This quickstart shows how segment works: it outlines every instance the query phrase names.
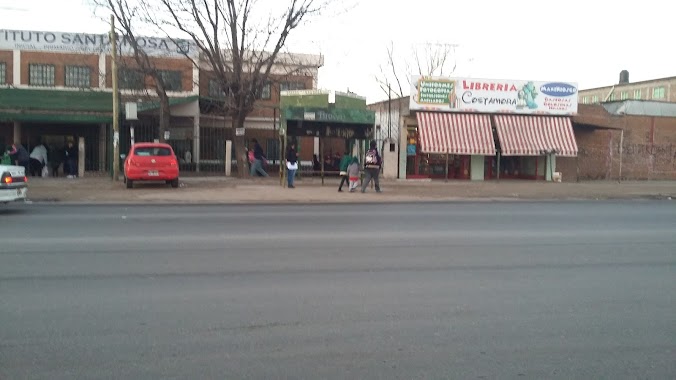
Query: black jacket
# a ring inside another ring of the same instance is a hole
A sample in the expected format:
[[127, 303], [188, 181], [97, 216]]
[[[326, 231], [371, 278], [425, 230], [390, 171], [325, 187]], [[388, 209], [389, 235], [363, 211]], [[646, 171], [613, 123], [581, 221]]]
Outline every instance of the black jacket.
[[287, 151], [286, 160], [289, 162], [293, 164], [295, 164], [297, 161], [297, 153], [294, 149], [290, 149]]

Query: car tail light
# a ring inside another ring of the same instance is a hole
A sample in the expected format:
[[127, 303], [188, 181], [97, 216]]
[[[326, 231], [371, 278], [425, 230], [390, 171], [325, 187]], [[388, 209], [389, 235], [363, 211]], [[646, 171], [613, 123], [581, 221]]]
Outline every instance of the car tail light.
[[170, 163], [170, 166], [177, 166], [177, 162], [176, 160], [172, 160]]
[[28, 177], [26, 176], [24, 176], [24, 182], [28, 183], [26, 182], [28, 182]]
[[1, 182], [4, 184], [12, 184], [13, 182], [13, 178], [8, 173], [4, 173], [1, 178]]

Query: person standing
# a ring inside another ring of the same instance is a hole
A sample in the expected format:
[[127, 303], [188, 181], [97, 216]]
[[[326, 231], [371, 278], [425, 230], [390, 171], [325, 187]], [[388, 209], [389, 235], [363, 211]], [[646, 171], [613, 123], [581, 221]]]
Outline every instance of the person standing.
[[67, 146], [64, 150], [64, 171], [68, 178], [72, 179], [76, 177], [77, 175], [78, 153], [78, 149], [74, 145], [73, 141], [69, 139]]
[[377, 151], [376, 142], [372, 141], [370, 144], [370, 148], [367, 152], [365, 156], [364, 164], [365, 178], [362, 187], [361, 192], [364, 193], [372, 178], [374, 182], [376, 192], [380, 193], [381, 191], [379, 181], [379, 176], [380, 170], [382, 163], [382, 159]]
[[23, 146], [22, 144], [18, 143], [14, 143], [11, 150], [9, 154], [18, 166], [23, 166], [25, 170], [25, 174], [27, 177], [30, 172], [30, 156], [27, 150]]
[[287, 177], [288, 188], [295, 188], [294, 183], [296, 173], [298, 169], [298, 160], [296, 148], [296, 143], [291, 143], [288, 150], [286, 155]]
[[33, 149], [30, 155], [30, 169], [32, 177], [38, 176], [42, 176], [43, 169], [48, 161], [47, 154], [47, 150], [45, 146], [39, 141], [38, 141], [36, 146]]
[[349, 191], [354, 192], [358, 185], [359, 177], [360, 172], [359, 161], [357, 157], [353, 157], [351, 163], [347, 169], [347, 173], [349, 177]]
[[352, 157], [349, 155], [347, 151], [346, 151], [343, 156], [340, 160], [339, 165], [341, 180], [338, 190], [338, 192], [342, 192], [343, 183], [344, 184], [348, 184], [349, 187], [349, 179], [347, 171], [348, 167], [352, 161]]
[[250, 175], [252, 176], [259, 175], [263, 177], [268, 177], [268, 175], [263, 168], [263, 162], [266, 158], [263, 152], [262, 148], [256, 139], [252, 139], [252, 143], [254, 144], [253, 153], [254, 157], [254, 161], [251, 166]]

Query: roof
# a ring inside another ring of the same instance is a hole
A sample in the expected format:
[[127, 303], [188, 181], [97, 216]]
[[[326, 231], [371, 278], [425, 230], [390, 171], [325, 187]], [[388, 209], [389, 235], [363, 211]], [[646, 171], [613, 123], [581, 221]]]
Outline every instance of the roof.
[[636, 100], [626, 100], [601, 103], [602, 105], [611, 115], [616, 115], [652, 116], [669, 117], [676, 117], [676, 103], [652, 101]]
[[615, 87], [620, 87], [638, 85], [659, 82], [676, 81], [676, 76], [669, 77], [659, 78], [640, 81], [631, 82], [625, 83], [617, 83], [603, 86], [584, 89], [580, 89], [579, 92], [598, 90], [610, 88]]

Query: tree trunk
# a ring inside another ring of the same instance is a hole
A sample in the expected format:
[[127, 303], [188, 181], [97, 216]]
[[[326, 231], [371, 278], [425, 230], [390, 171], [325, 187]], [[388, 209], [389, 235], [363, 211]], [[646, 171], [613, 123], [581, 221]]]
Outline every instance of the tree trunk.
[[[248, 158], [247, 151], [245, 150], [246, 136], [236, 136], [236, 128], [244, 128], [244, 118], [242, 118], [237, 115], [232, 118], [232, 126], [234, 138], [235, 152], [237, 159], [237, 169], [239, 178], [246, 178], [250, 175], [248, 163]], [[254, 149], [251, 146], [250, 149]]]
[[159, 118], [159, 142], [165, 142], [165, 131], [169, 131], [170, 121], [171, 116], [170, 111], [169, 98], [164, 94], [160, 94], [159, 99], [160, 97]]

